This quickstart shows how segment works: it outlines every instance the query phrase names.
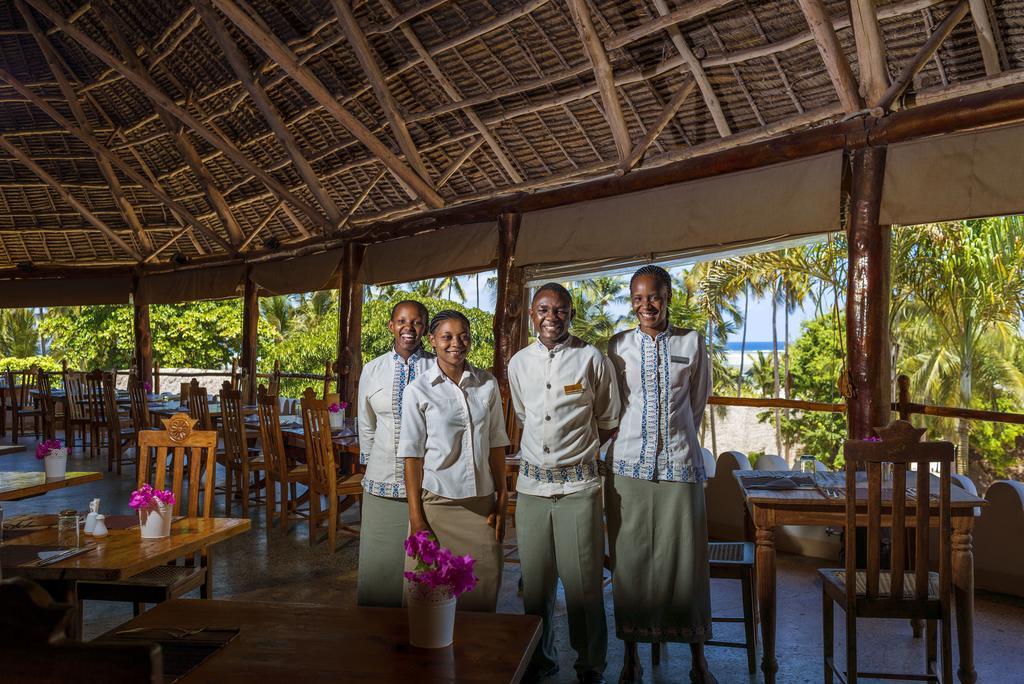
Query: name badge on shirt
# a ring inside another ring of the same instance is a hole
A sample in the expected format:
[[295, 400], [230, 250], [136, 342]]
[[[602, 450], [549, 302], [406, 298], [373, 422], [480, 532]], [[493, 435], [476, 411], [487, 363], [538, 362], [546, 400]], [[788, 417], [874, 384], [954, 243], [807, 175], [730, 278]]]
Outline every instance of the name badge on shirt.
[[689, 357], [683, 356], [671, 355], [671, 361], [675, 363], [687, 364], [690, 363]]
[[584, 390], [583, 383], [577, 383], [573, 384], [564, 386], [564, 391], [566, 395], [571, 395], [582, 394]]

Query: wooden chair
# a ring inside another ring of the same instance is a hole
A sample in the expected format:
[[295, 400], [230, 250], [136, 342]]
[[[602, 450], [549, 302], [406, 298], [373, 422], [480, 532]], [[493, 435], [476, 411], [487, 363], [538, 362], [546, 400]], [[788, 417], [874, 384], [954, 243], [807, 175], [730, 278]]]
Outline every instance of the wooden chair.
[[183, 400], [181, 404], [187, 404], [190, 416], [198, 421], [198, 425], [201, 430], [209, 431], [214, 429], [209, 410], [209, 403], [207, 391], [205, 387], [199, 385], [198, 380], [194, 378], [188, 384], [187, 392], [184, 388], [187, 386], [183, 384], [183, 394], [187, 394], [187, 399]]
[[33, 431], [36, 436], [41, 435], [41, 422], [43, 418], [42, 410], [34, 406], [29, 391], [36, 386], [38, 369], [34, 366], [27, 370], [18, 372], [8, 369], [5, 373], [7, 388], [6, 393], [8, 398], [11, 420], [12, 444], [18, 444], [19, 434], [24, 432], [24, 423], [26, 419], [33, 419]]
[[81, 443], [84, 450], [86, 446], [86, 436], [91, 433], [87, 401], [85, 393], [85, 380], [83, 372], [64, 372], [65, 404], [65, 436], [69, 450], [74, 444], [74, 434], [77, 428], [81, 435]]
[[[843, 681], [855, 684], [859, 676], [871, 678], [906, 678], [932, 682], [952, 682], [952, 657], [950, 611], [951, 597], [951, 563], [950, 467], [954, 459], [954, 446], [948, 442], [921, 442], [925, 429], [914, 428], [908, 421], [898, 420], [884, 428], [875, 428], [882, 441], [850, 440], [843, 445], [846, 464], [846, 511], [845, 568], [819, 569], [823, 586], [823, 632], [825, 683], [832, 682], [834, 673]], [[926, 652], [926, 674], [902, 675], [883, 673], [858, 672], [856, 619], [860, 617], [874, 618], [923, 619], [927, 621]], [[834, 602], [846, 612], [847, 671], [845, 680], [834, 662], [833, 652]], [[863, 496], [859, 504], [861, 518], [866, 517], [866, 569], [856, 569], [858, 503], [856, 493], [858, 465], [866, 466], [866, 503]], [[934, 515], [939, 519], [939, 573], [928, 571], [930, 520]], [[914, 505], [914, 514], [910, 523], [916, 531], [914, 557], [907, 569], [907, 503]], [[891, 570], [882, 569], [881, 563], [884, 527], [891, 529]], [[884, 495], [882, 485], [882, 463], [891, 463], [893, 468], [891, 497]], [[938, 501], [931, 491], [929, 465], [940, 464]], [[942, 630], [941, 679], [936, 666], [936, 621]], [[914, 488], [907, 488], [908, 467], [916, 465], [916, 482]]]
[[[223, 460], [226, 472], [225, 493], [225, 507], [227, 516], [231, 516], [234, 484], [237, 476], [239, 494], [241, 494], [243, 517], [248, 517], [250, 494], [255, 488], [257, 502], [259, 500], [260, 482], [260, 472], [267, 470], [262, 454], [258, 448], [248, 446], [247, 433], [242, 406], [242, 391], [231, 389], [231, 382], [225, 381], [220, 393], [224, 455]], [[255, 482], [251, 481], [251, 476], [255, 477]]]
[[43, 436], [47, 439], [52, 439], [56, 438], [57, 425], [64, 420], [64, 415], [57, 412], [56, 401], [52, 395], [49, 375], [40, 368], [37, 374], [36, 386], [37, 392], [37, 403], [42, 414], [41, 420]]
[[102, 387], [106, 425], [108, 449], [108, 470], [115, 470], [120, 475], [123, 461], [127, 458], [127, 448], [136, 445], [137, 435], [137, 430], [131, 422], [130, 417], [123, 414], [118, 405], [113, 373], [102, 373]]
[[103, 445], [101, 440], [107, 433], [107, 423], [106, 406], [103, 394], [103, 371], [98, 369], [84, 375], [84, 388], [86, 412], [89, 419], [90, 439], [90, 456], [96, 456]]
[[709, 542], [709, 555], [710, 577], [716, 579], [732, 579], [739, 580], [741, 584], [742, 606], [743, 617], [721, 616], [713, 616], [711, 621], [726, 623], [744, 623], [744, 642], [736, 642], [715, 640], [705, 642], [710, 646], [741, 648], [746, 649], [748, 670], [751, 675], [756, 673], [757, 622], [754, 573], [755, 546], [750, 542]]
[[[212, 517], [214, 490], [212, 486], [204, 486], [203, 475], [214, 472], [217, 432], [194, 430], [196, 420], [183, 413], [162, 420], [166, 429], [145, 431], [139, 434], [137, 487], [149, 481], [155, 489], [171, 488], [176, 498], [171, 514], [207, 518]], [[144, 603], [158, 603], [179, 597], [199, 587], [201, 598], [210, 598], [212, 594], [212, 560], [209, 549], [202, 549], [197, 565], [194, 557], [185, 558], [185, 565], [175, 564], [157, 567], [120, 582], [78, 582], [79, 620], [83, 615], [81, 600], [95, 600], [133, 602], [135, 615], [140, 614]], [[188, 478], [187, 500], [183, 485]]]
[[133, 428], [137, 433], [151, 428], [150, 412], [149, 411], [147, 394], [143, 384], [135, 373], [130, 373], [128, 380], [127, 387], [129, 395], [130, 405], [130, 415]]
[[[288, 530], [288, 520], [293, 516], [307, 517], [299, 512], [296, 495], [296, 485], [301, 484], [309, 488], [309, 473], [307, 464], [292, 465], [286, 455], [281, 427], [279, 402], [277, 396], [268, 392], [261, 384], [257, 390], [257, 404], [260, 436], [266, 468], [266, 516], [268, 532], [274, 525], [276, 516], [280, 521], [282, 530]], [[280, 485], [280, 513], [275, 512], [278, 487]]]
[[179, 396], [179, 406], [187, 406], [190, 388], [190, 382], [184, 382], [180, 383]]
[[[328, 400], [317, 400], [313, 388], [307, 388], [302, 396], [301, 407], [309, 480], [309, 532], [310, 546], [315, 543], [321, 519], [326, 517], [328, 525], [328, 538], [330, 549], [335, 550], [340, 514], [362, 497], [362, 473], [339, 475], [335, 462], [334, 447], [329, 422]], [[358, 530], [346, 525], [340, 525], [341, 530], [358, 537]], [[327, 511], [322, 510], [321, 496], [327, 499]], [[339, 501], [341, 497], [347, 497], [344, 502]]]
[[0, 614], [0, 662], [4, 662], [3, 675], [5, 681], [18, 682], [30, 681], [52, 684], [74, 681], [159, 683], [163, 681], [161, 646], [150, 643], [105, 644], [76, 642], [67, 640], [67, 629], [73, 618], [73, 606], [54, 602], [46, 590], [23, 577], [0, 581], [0, 604], [5, 608]]

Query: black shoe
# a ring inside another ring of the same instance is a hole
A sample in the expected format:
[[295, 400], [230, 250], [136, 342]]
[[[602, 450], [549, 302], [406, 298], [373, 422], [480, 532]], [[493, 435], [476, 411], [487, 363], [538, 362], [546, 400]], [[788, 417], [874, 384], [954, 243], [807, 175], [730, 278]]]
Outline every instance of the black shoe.
[[594, 670], [589, 670], [578, 674], [577, 673], [578, 680], [583, 684], [606, 684], [606, 680], [602, 672]]
[[546, 678], [551, 677], [557, 674], [560, 668], [557, 663], [550, 666], [541, 666], [529, 665], [522, 680], [525, 684], [529, 684], [543, 681]]

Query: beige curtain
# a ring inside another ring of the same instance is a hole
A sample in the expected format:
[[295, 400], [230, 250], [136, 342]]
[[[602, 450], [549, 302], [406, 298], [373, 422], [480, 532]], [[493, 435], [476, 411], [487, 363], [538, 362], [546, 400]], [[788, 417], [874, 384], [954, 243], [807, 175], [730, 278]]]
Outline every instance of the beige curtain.
[[91, 278], [80, 278], [0, 280], [0, 308], [11, 308], [95, 305], [104, 304], [123, 304], [128, 303], [132, 285], [131, 276], [106, 276]]
[[250, 278], [262, 288], [272, 294], [279, 295], [309, 292], [337, 287], [335, 274], [342, 257], [342, 249], [335, 249], [323, 253], [270, 262], [259, 263], [252, 266]]
[[141, 304], [170, 304], [202, 300], [219, 299], [237, 296], [245, 274], [245, 265], [234, 265], [218, 267], [193, 269], [153, 275], [146, 275], [140, 278], [134, 300]]
[[361, 274], [361, 281], [368, 284], [400, 283], [445, 275], [473, 272], [493, 267], [496, 261], [498, 240], [497, 221], [457, 226], [397, 240], [369, 245], [365, 252]]

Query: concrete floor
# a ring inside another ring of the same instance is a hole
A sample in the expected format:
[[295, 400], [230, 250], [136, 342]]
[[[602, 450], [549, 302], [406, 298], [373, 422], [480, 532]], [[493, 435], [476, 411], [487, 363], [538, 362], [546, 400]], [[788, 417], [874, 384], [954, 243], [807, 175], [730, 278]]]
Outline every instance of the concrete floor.
[[[268, 536], [262, 507], [251, 512], [253, 527], [249, 533], [218, 545], [215, 561], [215, 597], [248, 600], [298, 602], [348, 606], [355, 602], [357, 543], [349, 541], [332, 554], [323, 542], [311, 548], [303, 521], [286, 534], [275, 528]], [[822, 682], [820, 585], [815, 570], [824, 562], [791, 555], [779, 555], [777, 655], [780, 663], [778, 683]], [[1024, 600], [1005, 596], [979, 594], [976, 601], [976, 664], [980, 682], [1024, 682], [1024, 654], [1019, 646], [1024, 632]], [[908, 623], [901, 621], [863, 620], [859, 632], [862, 666], [875, 670], [923, 670], [924, 645], [912, 637]], [[84, 511], [92, 497], [101, 497], [104, 513], [127, 513], [128, 495], [134, 487], [134, 476], [104, 474], [104, 480], [54, 492], [24, 501], [2, 503], [7, 516], [33, 512], [53, 513], [71, 506]], [[684, 644], [670, 645], [659, 667], [651, 666], [647, 647], [640, 647], [645, 667], [645, 682], [689, 682], [690, 652]], [[761, 681], [761, 677], [748, 675], [743, 650], [709, 647], [707, 656], [712, 670], [722, 683]], [[97, 602], [86, 603], [86, 635], [89, 639], [131, 618], [131, 605]], [[711, 586], [715, 614], [740, 615], [739, 582], [715, 579]], [[561, 672], [546, 682], [575, 682], [563, 606], [560, 601], [557, 614]], [[508, 564], [498, 605], [501, 612], [521, 612], [522, 606], [516, 592], [519, 566]], [[38, 470], [33, 441], [27, 440], [28, 452], [0, 456], [0, 470]], [[613, 683], [617, 679], [623, 651], [620, 641], [610, 638], [608, 677]], [[77, 449], [69, 460], [69, 470], [102, 470], [105, 464], [85, 458]], [[742, 640], [742, 625], [715, 623], [715, 634], [718, 639]], [[605, 591], [610, 630], [614, 626], [610, 587]], [[838, 610], [837, 639], [841, 640], [844, 629]], [[218, 514], [223, 514], [223, 497], [217, 497]], [[843, 654], [841, 641], [836, 653]]]

